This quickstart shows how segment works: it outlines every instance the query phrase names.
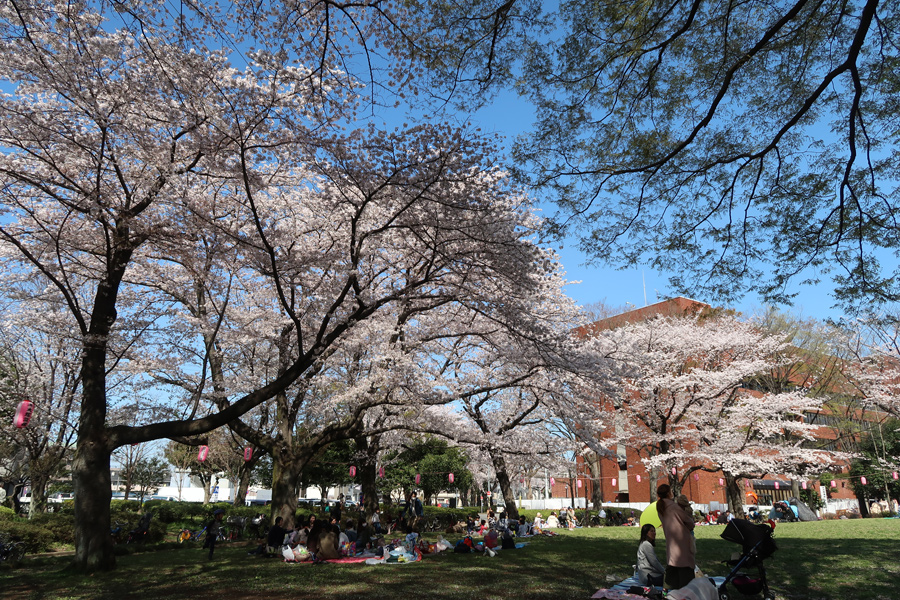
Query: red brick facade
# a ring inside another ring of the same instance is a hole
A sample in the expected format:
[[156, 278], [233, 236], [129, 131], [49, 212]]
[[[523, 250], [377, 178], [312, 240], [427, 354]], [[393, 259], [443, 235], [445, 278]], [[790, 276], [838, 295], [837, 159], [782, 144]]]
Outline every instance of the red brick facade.
[[[651, 501], [650, 477], [637, 451], [631, 448], [625, 448], [625, 461], [618, 461], [614, 458], [603, 458], [598, 461], [594, 458], [586, 465], [580, 456], [576, 464], [582, 487], [578, 488], [574, 478], [557, 477], [551, 491], [552, 497], [572, 497], [572, 485], [578, 498], [592, 498], [594, 480], [599, 480], [601, 502], [647, 502]], [[709, 305], [682, 297], [678, 297], [604, 319], [575, 330], [577, 336], [588, 337], [600, 331], [610, 329], [656, 316], [677, 316], [697, 314], [713, 310]], [[724, 475], [720, 472], [695, 471], [688, 478], [681, 491], [692, 503], [707, 504], [712, 502], [727, 503], [727, 497], [724, 485]], [[763, 480], [750, 480], [739, 482], [745, 490], [745, 504], [770, 504], [772, 500], [782, 500], [792, 495], [790, 481], [768, 476]], [[856, 498], [846, 481], [838, 479], [836, 487], [828, 487], [830, 498]], [[821, 439], [834, 439], [835, 431], [827, 426], [820, 429]], [[808, 480], [807, 486], [819, 490], [819, 481]], [[661, 473], [659, 483], [666, 482], [668, 474]], [[592, 465], [598, 473], [591, 472]]]

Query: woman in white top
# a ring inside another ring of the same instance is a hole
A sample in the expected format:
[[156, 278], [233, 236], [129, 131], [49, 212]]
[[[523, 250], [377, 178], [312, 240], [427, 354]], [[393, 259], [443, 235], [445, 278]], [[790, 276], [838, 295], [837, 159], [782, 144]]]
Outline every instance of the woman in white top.
[[655, 548], [656, 531], [654, 526], [650, 524], [645, 524], [642, 528], [637, 557], [636, 573], [641, 585], [647, 585], [662, 586], [665, 573], [665, 568], [659, 560], [655, 552]]
[[555, 512], [551, 512], [551, 513], [547, 520], [546, 525], [549, 528], [559, 528], [559, 522]]

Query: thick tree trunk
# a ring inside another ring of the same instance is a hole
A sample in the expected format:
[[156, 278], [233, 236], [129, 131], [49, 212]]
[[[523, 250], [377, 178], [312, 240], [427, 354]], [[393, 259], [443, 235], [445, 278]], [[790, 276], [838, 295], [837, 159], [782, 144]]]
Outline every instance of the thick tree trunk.
[[507, 471], [507, 467], [504, 459], [501, 455], [490, 452], [491, 458], [504, 501], [508, 518], [517, 519], [519, 516], [515, 497], [511, 485], [510, 478]]
[[95, 443], [81, 432], [73, 466], [76, 552], [75, 565], [81, 571], [90, 572], [115, 569], [116, 563], [110, 532], [110, 512], [111, 490], [110, 463], [111, 454], [102, 443]]
[[301, 472], [307, 461], [294, 460], [284, 457], [278, 456], [278, 458], [273, 457], [272, 506], [269, 522], [274, 523], [276, 518], [280, 515], [284, 520], [283, 527], [290, 530], [294, 525], [294, 519], [298, 506], [298, 498], [297, 493]]
[[74, 487], [75, 529], [75, 567], [83, 573], [115, 569], [116, 563], [110, 531], [111, 478], [110, 467], [112, 450], [108, 443], [106, 426], [105, 345], [105, 334], [92, 337], [88, 335], [82, 361], [83, 385], [82, 405], [80, 410], [78, 436], [72, 470]]

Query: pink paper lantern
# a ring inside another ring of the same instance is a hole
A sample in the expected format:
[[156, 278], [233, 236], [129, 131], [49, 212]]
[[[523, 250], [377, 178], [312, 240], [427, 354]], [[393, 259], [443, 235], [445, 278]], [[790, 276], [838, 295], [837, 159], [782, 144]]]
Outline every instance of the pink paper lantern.
[[551, 477], [549, 481], [550, 481], [550, 487], [555, 486], [555, 478]]
[[23, 400], [18, 404], [14, 419], [14, 424], [16, 428], [23, 428], [27, 426], [31, 418], [33, 411], [33, 403], [28, 400]]
[[780, 490], [780, 485], [778, 481], [775, 481], [774, 484], [774, 489], [778, 490], [779, 488]]
[[577, 488], [582, 488], [582, 482], [579, 478], [576, 482]]
[[837, 484], [835, 480], [832, 480], [830, 483], [830, 487], [835, 488], [837, 487]]
[[252, 447], [249, 446], [244, 448], [243, 455], [245, 463], [246, 462], [248, 462], [252, 460], [253, 451]]
[[355, 466], [351, 465], [349, 468], [349, 473], [350, 477], [355, 477], [357, 471]]
[[725, 483], [723, 478], [719, 478], [719, 484], [721, 487]]
[[699, 481], [699, 473], [694, 473], [693, 477], [695, 481]]
[[448, 478], [449, 483], [454, 483], [455, 479], [454, 473], [450, 472], [452, 473], [449, 473]]
[[892, 477], [894, 480], [898, 480], [898, 471], [897, 473], [896, 471], [892, 473]]
[[617, 480], [616, 478], [612, 478], [611, 482], [613, 487], [615, 487], [617, 484]]
[[639, 484], [641, 481], [641, 475], [637, 474], [639, 475], [636, 475], [636, 480]]
[[205, 445], [201, 445], [199, 448], [197, 457], [199, 462], [203, 462], [207, 459], [209, 452], [209, 447]]
[[863, 475], [860, 479], [860, 481], [862, 485], [867, 485], [867, 478], [864, 476]]
[[420, 484], [421, 480], [421, 474], [418, 474], [418, 472], [415, 476], [415, 482], [417, 485]]
[[672, 467], [671, 472], [673, 476], [677, 475], [677, 469], [676, 467]]
[[380, 478], [384, 478], [385, 476], [385, 469], [384, 467], [380, 467], [378, 473], [378, 474]]
[[807, 482], [805, 481], [803, 481], [801, 485], [802, 485], [802, 489], [805, 490], [807, 489]]
[[749, 480], [744, 479], [745, 487], [746, 488], [751, 488]]

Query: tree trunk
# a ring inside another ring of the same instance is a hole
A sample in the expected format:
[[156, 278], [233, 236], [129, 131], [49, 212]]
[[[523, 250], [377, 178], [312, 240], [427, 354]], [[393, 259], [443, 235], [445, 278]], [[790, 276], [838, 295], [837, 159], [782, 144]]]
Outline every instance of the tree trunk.
[[73, 468], [75, 519], [75, 567], [82, 572], [108, 571], [115, 568], [116, 562], [110, 531], [111, 476], [110, 471], [111, 452], [107, 448], [102, 438], [103, 430], [99, 428], [92, 431], [80, 428]]
[[363, 455], [357, 474], [360, 483], [362, 498], [361, 507], [364, 512], [368, 532], [370, 537], [375, 534], [372, 518], [378, 508], [377, 473], [377, 454], [379, 446], [377, 437], [371, 445], [367, 436], [359, 436], [354, 439], [357, 451]]
[[273, 456], [272, 507], [270, 522], [274, 524], [276, 517], [281, 516], [284, 520], [283, 527], [290, 529], [294, 527], [294, 519], [298, 506], [298, 499], [297, 492], [301, 472], [307, 461], [289, 460], [279, 455]]
[[595, 454], [593, 454], [593, 459], [590, 463], [591, 482], [592, 486], [591, 501], [595, 510], [599, 510], [599, 509], [603, 502], [602, 483], [600, 464], [600, 458]]
[[733, 515], [740, 518], [744, 518], [743, 490], [739, 484], [739, 480], [730, 472], [724, 470], [724, 477], [726, 485], [726, 500]]
[[204, 498], [203, 505], [209, 505], [211, 499], [213, 487], [212, 482], [214, 477], [210, 476], [209, 479], [205, 479], [201, 478], [201, 482], [203, 483], [204, 487]]
[[[77, 443], [72, 472], [74, 487], [75, 529], [75, 568], [83, 572], [114, 570], [116, 563], [110, 531], [111, 474], [110, 469], [112, 449], [109, 447], [106, 426], [107, 407], [106, 402], [106, 373], [105, 366], [107, 325], [105, 330], [101, 327], [102, 334], [89, 334], [85, 341], [82, 362], [83, 386]], [[110, 311], [108, 315], [98, 316], [102, 311], [95, 311], [90, 330], [97, 331], [95, 320], [105, 319], [109, 324], [114, 320], [115, 310]], [[98, 296], [102, 296], [103, 284], [98, 289]]]
[[233, 502], [233, 506], [243, 506], [246, 502], [247, 493], [251, 482], [253, 470], [256, 466], [264, 453], [255, 447], [250, 461], [244, 462], [239, 469], [238, 482]]
[[515, 497], [512, 488], [505, 461], [502, 455], [489, 451], [500, 488], [503, 496], [507, 514], [507, 518], [518, 519], [519, 516]]
[[649, 474], [650, 498], [651, 502], [654, 502], [658, 499], [657, 492], [659, 477], [659, 472], [657, 468], [651, 468]]
[[33, 476], [31, 482], [31, 501], [30, 514], [44, 513], [47, 509], [46, 491], [49, 477], [45, 475]]
[[246, 498], [251, 479], [252, 471], [252, 467], [247, 469], [247, 463], [241, 467], [239, 474], [238, 483], [235, 491], [235, 495], [233, 501], [233, 507], [243, 506], [246, 502]]

